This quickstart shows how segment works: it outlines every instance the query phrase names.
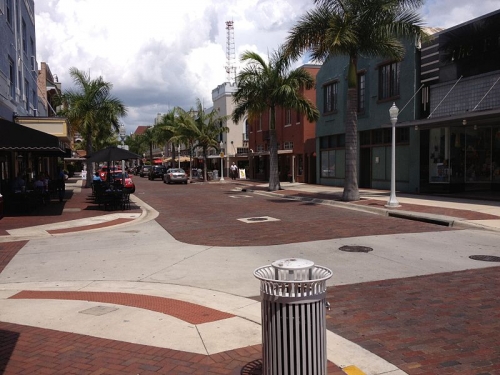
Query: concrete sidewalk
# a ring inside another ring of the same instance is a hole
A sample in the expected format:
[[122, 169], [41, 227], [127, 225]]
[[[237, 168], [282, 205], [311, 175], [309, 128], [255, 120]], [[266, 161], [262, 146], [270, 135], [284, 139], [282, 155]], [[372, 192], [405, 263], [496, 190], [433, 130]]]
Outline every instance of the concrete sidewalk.
[[[134, 210], [109, 213], [97, 211], [92, 215], [82, 207], [90, 190], [81, 188], [81, 181], [75, 181], [69, 188], [73, 193], [60, 217], [62, 221], [43, 222], [43, 218], [25, 219], [20, 226], [18, 221], [0, 219], [0, 227], [7, 234], [0, 237], [3, 258], [0, 264], [0, 277], [0, 322], [0, 341], [9, 343], [12, 353], [5, 364], [0, 362], [5, 374], [24, 373], [30, 365], [34, 373], [43, 368], [46, 373], [69, 373], [68, 359], [85, 373], [145, 374], [149, 373], [258, 374], [261, 341], [260, 304], [256, 299], [215, 291], [208, 285], [204, 288], [162, 283], [143, 278], [136, 281], [114, 280], [112, 274], [109, 281], [84, 278], [79, 281], [22, 281], [23, 262], [40, 252], [46, 239], [59, 237], [65, 241], [84, 241], [87, 235], [102, 232], [107, 233], [110, 228], [131, 232], [145, 228], [160, 233], [153, 224], [159, 213], [136, 196], [132, 198]], [[389, 210], [384, 207], [388, 194], [382, 191], [361, 191], [362, 201], [353, 203], [339, 202], [340, 188], [284, 183], [280, 192], [266, 192], [267, 185], [239, 181], [235, 188], [273, 196], [372, 212], [383, 215], [396, 212], [413, 220], [435, 220], [454, 225], [499, 230], [500, 208], [498, 202], [488, 202], [415, 196], [398, 196], [402, 208]], [[406, 374], [395, 365], [354, 343], [328, 330], [327, 338], [328, 346], [329, 374], [385, 374], [399, 375]], [[157, 236], [157, 240], [171, 247], [177, 247], [182, 257], [189, 257], [192, 246], [185, 246], [170, 238]], [[25, 354], [18, 349], [26, 346], [38, 358], [37, 363], [27, 364]], [[39, 327], [35, 334], [44, 337], [44, 345], [33, 347], [33, 327]], [[127, 271], [126, 256], [122, 256], [122, 263], [116, 275]], [[116, 242], [120, 237], [116, 233], [109, 237], [110, 244]], [[67, 332], [68, 343], [59, 333]], [[154, 242], [148, 242], [144, 247], [153, 246]], [[32, 239], [34, 246], [25, 246]], [[47, 357], [47, 342], [51, 352]], [[86, 217], [77, 218], [79, 213]]]

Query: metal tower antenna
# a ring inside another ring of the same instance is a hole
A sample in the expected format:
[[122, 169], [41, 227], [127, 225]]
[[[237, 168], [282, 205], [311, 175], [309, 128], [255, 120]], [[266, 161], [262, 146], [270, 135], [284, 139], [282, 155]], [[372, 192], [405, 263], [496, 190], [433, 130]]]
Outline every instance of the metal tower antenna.
[[236, 74], [236, 67], [234, 66], [235, 54], [234, 31], [234, 21], [226, 21], [227, 38], [226, 51], [226, 55], [227, 63], [225, 69], [226, 69], [227, 77], [228, 82], [235, 82]]

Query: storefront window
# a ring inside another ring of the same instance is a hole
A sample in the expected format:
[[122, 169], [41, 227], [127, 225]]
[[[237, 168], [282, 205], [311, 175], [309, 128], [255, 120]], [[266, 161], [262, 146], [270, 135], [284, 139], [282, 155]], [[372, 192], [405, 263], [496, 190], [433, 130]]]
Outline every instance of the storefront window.
[[500, 127], [493, 127], [492, 130], [492, 178], [493, 182], [500, 183]]
[[430, 141], [429, 154], [430, 159], [429, 168], [429, 181], [433, 183], [441, 183], [450, 181], [450, 152], [449, 148], [450, 142], [450, 132], [449, 128], [430, 129]]
[[335, 150], [329, 150], [327, 151], [322, 151], [321, 154], [321, 177], [325, 177], [326, 178], [331, 177], [335, 177]]
[[491, 169], [492, 165], [491, 150], [491, 128], [479, 128], [477, 129], [467, 129], [466, 136], [466, 142], [467, 146], [466, 151], [466, 182], [482, 182], [491, 181], [491, 177], [492, 173]]
[[475, 183], [500, 181], [500, 127], [454, 127], [450, 128], [431, 129], [430, 134], [430, 166], [429, 170], [430, 182]]

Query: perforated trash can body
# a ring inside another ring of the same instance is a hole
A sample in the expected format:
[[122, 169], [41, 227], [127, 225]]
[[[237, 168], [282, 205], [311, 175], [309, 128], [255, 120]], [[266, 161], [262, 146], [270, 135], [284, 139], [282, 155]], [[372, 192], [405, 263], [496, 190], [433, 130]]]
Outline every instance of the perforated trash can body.
[[254, 275], [261, 281], [262, 313], [262, 329], [263, 375], [326, 375], [327, 362], [326, 353], [326, 281], [332, 276], [332, 271], [324, 267], [316, 266], [313, 262], [302, 259], [293, 258], [275, 261], [270, 265], [258, 268], [254, 271]]

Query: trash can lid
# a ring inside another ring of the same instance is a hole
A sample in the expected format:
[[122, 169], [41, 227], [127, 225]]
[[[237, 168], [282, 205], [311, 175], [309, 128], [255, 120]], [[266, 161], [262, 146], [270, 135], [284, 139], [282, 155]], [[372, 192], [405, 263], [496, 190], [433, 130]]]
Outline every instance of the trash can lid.
[[314, 266], [314, 262], [313, 262], [309, 260], [298, 258], [289, 258], [287, 259], [283, 259], [275, 261], [271, 264], [274, 268], [286, 270], [297, 270], [308, 269]]

